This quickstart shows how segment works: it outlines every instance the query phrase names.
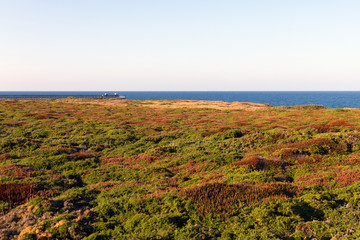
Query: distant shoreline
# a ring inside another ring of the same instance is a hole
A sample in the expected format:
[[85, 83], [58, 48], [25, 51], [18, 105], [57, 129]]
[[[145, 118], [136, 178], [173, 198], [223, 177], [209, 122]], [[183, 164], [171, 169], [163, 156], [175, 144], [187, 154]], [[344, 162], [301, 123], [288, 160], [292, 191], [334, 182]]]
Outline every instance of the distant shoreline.
[[[27, 102], [28, 101], [45, 101], [49, 100], [53, 101], [70, 103], [75, 104], [90, 104], [107, 106], [116, 107], [124, 107], [128, 106], [143, 107], [157, 109], [176, 109], [180, 108], [201, 109], [231, 110], [244, 110], [248, 111], [277, 109], [282, 110], [292, 110], [290, 109], [299, 110], [310, 110], [325, 109], [326, 107], [319, 105], [307, 104], [303, 105], [287, 106], [273, 106], [269, 104], [264, 103], [242, 102], [230, 102], [232, 103], [221, 101], [193, 100], [142, 100], [121, 99], [111, 98], [97, 99], [83, 98], [79, 98], [67, 97], [69, 98], [49, 99], [40, 98], [38, 99], [0, 99], [0, 104], [2, 100], [3, 101], [10, 101], [14, 100]], [[341, 108], [344, 109], [354, 109], [352, 108]]]
[[[207, 92], [138, 92], [116, 91], [117, 94], [126, 96], [126, 99], [135, 100], [187, 100], [210, 101], [221, 101], [230, 103], [239, 102], [263, 103], [275, 106], [286, 106], [309, 105], [321, 105], [327, 108], [360, 108], [360, 92], [279, 92]], [[54, 96], [50, 98], [60, 98], [57, 96], [62, 96], [62, 98], [73, 97], [85, 98], [87, 96], [93, 96], [90, 98], [98, 98], [106, 92], [103, 91], [96, 91], [92, 92], [0, 92], [0, 98], [11, 95], [12, 96], [20, 95], [22, 96], [37, 95], [41, 98], [46, 95]], [[111, 96], [116, 92], [112, 91], [108, 91], [109, 96]], [[20, 97], [24, 99], [28, 97]]]

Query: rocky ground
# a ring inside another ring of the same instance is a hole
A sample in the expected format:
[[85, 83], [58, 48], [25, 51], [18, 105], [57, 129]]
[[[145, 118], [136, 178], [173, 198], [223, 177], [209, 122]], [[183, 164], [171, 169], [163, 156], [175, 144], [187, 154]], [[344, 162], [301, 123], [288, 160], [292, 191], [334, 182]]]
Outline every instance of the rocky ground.
[[80, 208], [75, 206], [70, 201], [46, 199], [42, 204], [42, 208], [49, 209], [47, 212], [39, 211], [40, 207], [31, 202], [20, 206], [0, 217], [0, 240], [17, 239], [54, 239], [53, 233], [50, 233], [46, 228], [58, 229], [61, 231], [67, 231], [73, 239], [80, 239], [84, 236], [83, 233], [75, 231], [76, 230], [66, 226], [66, 222], [71, 221], [85, 225], [93, 222], [94, 218], [93, 210], [86, 206]]

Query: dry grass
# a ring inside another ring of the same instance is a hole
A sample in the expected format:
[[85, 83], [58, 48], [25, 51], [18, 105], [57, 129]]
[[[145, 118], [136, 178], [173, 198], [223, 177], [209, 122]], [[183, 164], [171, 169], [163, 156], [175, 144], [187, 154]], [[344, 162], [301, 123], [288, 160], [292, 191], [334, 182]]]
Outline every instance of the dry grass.
[[152, 108], [160, 109], [173, 108], [208, 108], [222, 110], [250, 110], [248, 111], [257, 110], [266, 110], [272, 108], [272, 106], [265, 104], [256, 103], [236, 102], [228, 103], [230, 102], [216, 101], [211, 101], [179, 100], [175, 101], [161, 100], [149, 100], [141, 102], [148, 105], [145, 106]]
[[59, 99], [55, 101], [68, 103], [89, 104], [94, 104], [106, 106], [111, 106], [126, 107], [130, 105], [134, 106], [158, 109], [163, 109], [186, 108], [206, 108], [222, 110], [246, 110], [250, 111], [259, 110], [267, 110], [273, 108], [271, 105], [258, 103], [236, 102], [228, 103], [230, 102], [216, 101], [209, 101], [187, 100], [146, 100], [142, 101], [128, 100], [119, 100], [111, 99], [113, 100], [103, 99], [98, 100], [96, 99]]

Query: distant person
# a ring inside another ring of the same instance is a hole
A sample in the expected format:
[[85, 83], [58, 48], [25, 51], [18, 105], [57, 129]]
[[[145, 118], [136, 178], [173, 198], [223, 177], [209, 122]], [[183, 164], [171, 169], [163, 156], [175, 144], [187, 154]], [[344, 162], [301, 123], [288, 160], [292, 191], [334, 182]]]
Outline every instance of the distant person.
[[114, 96], [117, 97], [117, 93], [114, 93]]
[[104, 95], [106, 98], [108, 95], [108, 93], [106, 91]]

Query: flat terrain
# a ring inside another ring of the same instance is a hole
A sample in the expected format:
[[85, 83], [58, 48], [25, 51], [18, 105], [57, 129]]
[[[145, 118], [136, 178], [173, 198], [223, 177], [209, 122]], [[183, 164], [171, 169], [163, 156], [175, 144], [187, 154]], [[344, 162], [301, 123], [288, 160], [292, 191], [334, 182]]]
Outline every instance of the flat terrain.
[[149, 108], [162, 109], [185, 108], [206, 108], [222, 110], [245, 110], [249, 111], [256, 110], [267, 110], [273, 108], [271, 105], [258, 103], [236, 102], [228, 103], [230, 102], [216, 101], [209, 101], [187, 100], [146, 100], [142, 101], [126, 100], [109, 100], [105, 101], [101, 100], [86, 100], [80, 101], [77, 99], [59, 99], [58, 102], [63, 102], [77, 104], [97, 104], [105, 106], [112, 106], [117, 107], [122, 106], [122, 107], [130, 105], [139, 107], [140, 106], [145, 106]]
[[355, 239], [360, 239], [360, 120], [360, 109], [329, 109], [314, 105], [287, 107], [277, 107], [256, 103], [234, 103], [181, 100], [177, 101], [140, 101], [109, 99], [93, 100], [68, 98], [56, 100], [0, 100], [0, 239]]

